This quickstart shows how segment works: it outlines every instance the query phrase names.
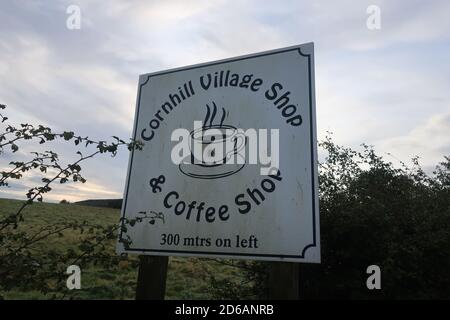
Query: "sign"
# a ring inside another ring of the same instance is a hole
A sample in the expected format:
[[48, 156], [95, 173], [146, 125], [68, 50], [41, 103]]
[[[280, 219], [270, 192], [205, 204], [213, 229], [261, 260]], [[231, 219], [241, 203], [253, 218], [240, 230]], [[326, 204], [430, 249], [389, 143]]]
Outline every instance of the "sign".
[[119, 236], [118, 252], [155, 255], [195, 256], [305, 262], [320, 262], [318, 195], [313, 43], [142, 75], [139, 80], [134, 129], [134, 138], [145, 143], [143, 151], [131, 151], [122, 211], [122, 229]]

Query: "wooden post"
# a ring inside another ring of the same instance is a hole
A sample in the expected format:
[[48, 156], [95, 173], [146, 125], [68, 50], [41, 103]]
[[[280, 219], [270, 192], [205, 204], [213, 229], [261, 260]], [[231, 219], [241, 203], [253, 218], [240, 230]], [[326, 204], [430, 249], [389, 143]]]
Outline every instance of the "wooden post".
[[270, 262], [269, 287], [269, 299], [274, 300], [298, 300], [300, 296], [299, 293], [299, 263], [283, 262]]
[[140, 262], [138, 276], [136, 291], [136, 300], [163, 300], [165, 297], [166, 281], [168, 261], [168, 256], [158, 256], [140, 255]]

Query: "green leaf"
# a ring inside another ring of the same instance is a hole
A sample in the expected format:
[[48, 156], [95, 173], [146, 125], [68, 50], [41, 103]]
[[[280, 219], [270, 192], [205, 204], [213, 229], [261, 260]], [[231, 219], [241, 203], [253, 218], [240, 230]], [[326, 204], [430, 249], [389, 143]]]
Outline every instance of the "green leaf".
[[71, 140], [74, 136], [74, 132], [64, 132], [63, 135], [63, 137], [66, 141]]

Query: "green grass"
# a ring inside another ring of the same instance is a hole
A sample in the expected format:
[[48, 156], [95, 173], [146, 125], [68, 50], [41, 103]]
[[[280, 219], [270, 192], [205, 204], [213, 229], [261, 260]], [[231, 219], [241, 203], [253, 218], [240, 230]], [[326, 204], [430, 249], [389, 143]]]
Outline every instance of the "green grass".
[[[166, 299], [212, 299], [208, 275], [208, 271], [225, 278], [229, 277], [231, 281], [239, 281], [239, 272], [234, 268], [222, 265], [207, 259], [176, 257], [170, 257], [167, 280]], [[137, 268], [133, 266], [133, 262], [137, 261], [137, 256], [131, 256], [110, 270], [95, 267], [81, 268], [82, 272], [81, 284], [83, 289], [70, 292], [75, 299], [133, 299], [136, 285], [137, 273]], [[31, 232], [35, 228], [50, 223], [74, 220], [79, 221], [87, 220], [92, 223], [105, 225], [117, 223], [120, 216], [119, 210], [115, 209], [91, 207], [72, 204], [35, 203], [24, 210], [25, 221], [21, 223], [20, 229]], [[76, 248], [80, 241], [80, 234], [71, 230], [63, 233], [62, 237], [51, 237], [40, 244], [42, 250], [48, 248], [63, 252], [69, 248]], [[14, 290], [0, 293], [6, 299], [46, 299], [47, 297], [40, 292], [23, 290]], [[23, 201], [0, 199], [0, 217], [15, 212], [22, 205]], [[111, 254], [115, 254], [115, 240], [107, 244]]]

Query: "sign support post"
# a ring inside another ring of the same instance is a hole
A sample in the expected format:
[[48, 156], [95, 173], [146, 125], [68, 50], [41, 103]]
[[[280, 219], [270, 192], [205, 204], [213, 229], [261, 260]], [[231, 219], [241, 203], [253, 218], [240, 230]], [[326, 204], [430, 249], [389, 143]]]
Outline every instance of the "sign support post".
[[298, 300], [300, 296], [299, 291], [299, 264], [290, 262], [270, 262], [270, 268], [268, 290], [270, 300]]
[[164, 300], [166, 287], [166, 281], [168, 261], [168, 256], [156, 256], [142, 255], [138, 257], [140, 260], [136, 292], [136, 300]]

